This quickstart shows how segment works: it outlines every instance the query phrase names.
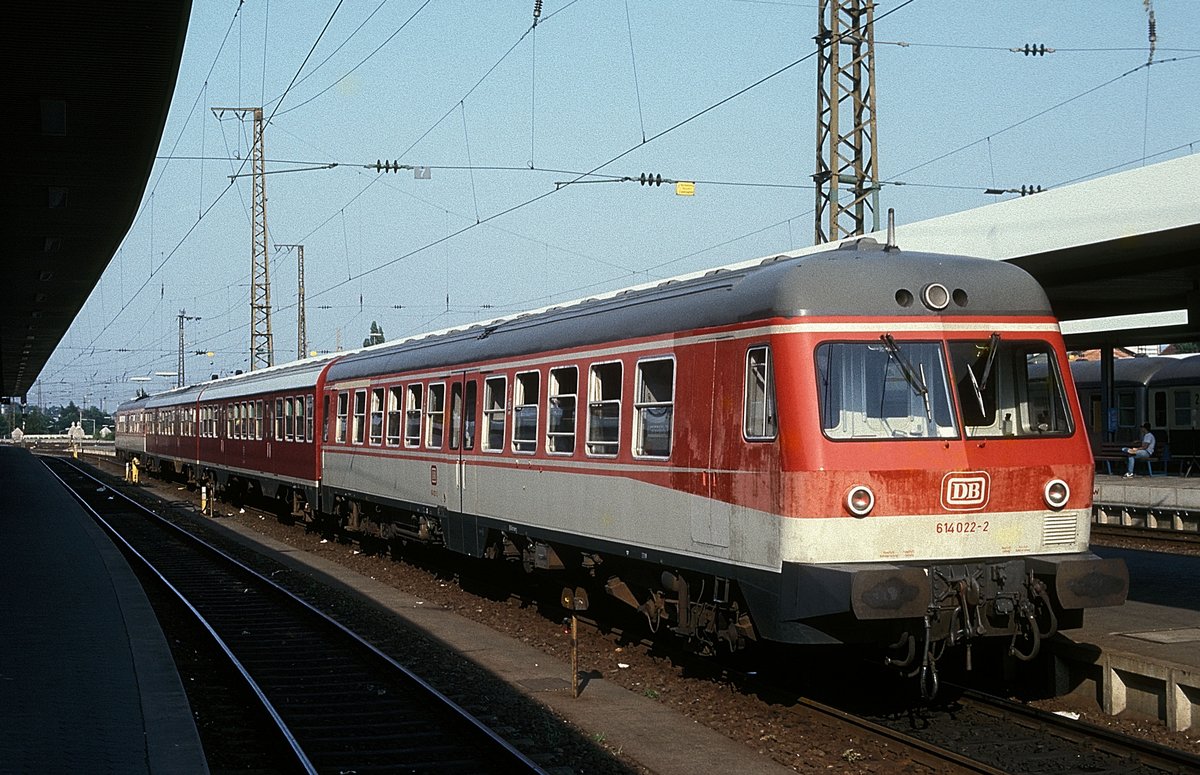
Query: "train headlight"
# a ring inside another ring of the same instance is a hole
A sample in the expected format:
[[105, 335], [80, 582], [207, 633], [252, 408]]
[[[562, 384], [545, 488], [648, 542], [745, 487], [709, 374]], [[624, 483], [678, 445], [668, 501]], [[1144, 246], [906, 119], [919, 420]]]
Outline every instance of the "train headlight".
[[1046, 484], [1043, 493], [1045, 502], [1051, 509], [1058, 510], [1062, 509], [1066, 504], [1070, 496], [1070, 489], [1067, 483], [1060, 479], [1053, 479]]
[[921, 293], [923, 303], [931, 310], [938, 311], [945, 309], [948, 305], [951, 298], [951, 294], [945, 286], [939, 283], [930, 283], [924, 287]]
[[857, 485], [850, 488], [847, 492], [845, 503], [847, 509], [852, 515], [861, 517], [865, 516], [871, 512], [875, 503], [875, 497], [871, 489], [864, 485]]

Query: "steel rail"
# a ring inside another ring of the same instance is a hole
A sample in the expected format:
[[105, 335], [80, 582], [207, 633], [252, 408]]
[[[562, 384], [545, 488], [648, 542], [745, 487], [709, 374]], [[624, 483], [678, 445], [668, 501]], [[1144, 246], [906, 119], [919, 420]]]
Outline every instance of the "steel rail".
[[[47, 469], [104, 530], [124, 547], [128, 555], [136, 558], [149, 573], [184, 606], [217, 646], [246, 685], [257, 698], [296, 758], [296, 763], [304, 772], [315, 775], [318, 771], [300, 746], [295, 736], [261, 687], [250, 674], [245, 666], [215, 629], [185, 595], [163, 575], [155, 565], [124, 538], [116, 528], [111, 524], [47, 463]], [[76, 472], [92, 480], [139, 509], [144, 508], [70, 463], [65, 463]]]
[[[105, 488], [135, 510], [192, 545], [254, 579], [272, 592], [320, 621], [322, 625], [349, 640], [366, 654], [421, 690], [456, 717], [473, 728], [523, 771], [544, 774], [544, 770], [485, 724], [412, 671], [348, 628], [303, 599], [197, 536], [178, 526], [87, 472], [66, 458], [55, 458], [70, 467], [72, 471]], [[194, 613], [213, 636], [217, 637], [214, 629], [199, 616], [199, 612], [142, 557], [137, 555]], [[72, 487], [52, 470], [54, 474], [91, 513], [97, 514]], [[273, 707], [270, 714], [283, 728], [290, 741], [295, 739]], [[265, 701], [263, 690], [251, 680], [239, 662], [239, 669], [250, 680], [256, 694]], [[232, 650], [218, 638], [223, 650], [232, 658]], [[101, 519], [106, 529], [116, 535], [114, 528]], [[129, 545], [122, 537], [122, 544]]]

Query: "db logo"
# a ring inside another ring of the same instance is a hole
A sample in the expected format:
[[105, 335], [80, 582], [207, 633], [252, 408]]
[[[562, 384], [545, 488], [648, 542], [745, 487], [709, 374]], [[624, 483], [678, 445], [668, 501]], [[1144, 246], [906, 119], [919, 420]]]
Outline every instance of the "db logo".
[[952, 472], [945, 475], [942, 481], [941, 492], [941, 504], [944, 509], [954, 511], [970, 511], [983, 509], [987, 505], [990, 495], [990, 477], [987, 472], [976, 471], [972, 472]]

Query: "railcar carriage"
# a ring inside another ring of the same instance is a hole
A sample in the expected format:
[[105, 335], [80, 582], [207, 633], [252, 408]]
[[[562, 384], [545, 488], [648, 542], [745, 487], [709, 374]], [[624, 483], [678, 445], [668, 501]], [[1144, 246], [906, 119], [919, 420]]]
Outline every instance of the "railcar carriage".
[[1116, 358], [1113, 362], [1113, 386], [1114, 390], [1111, 421], [1103, 416], [1102, 407], [1103, 380], [1100, 361], [1075, 360], [1070, 365], [1080, 401], [1085, 425], [1094, 449], [1098, 449], [1103, 441], [1107, 441], [1109, 432], [1115, 433], [1115, 440], [1130, 443], [1141, 440], [1139, 428], [1142, 424], [1151, 420], [1147, 413], [1149, 390], [1148, 385], [1155, 379], [1155, 375], [1172, 363], [1172, 359], [1155, 357]]
[[[122, 405], [118, 410], [118, 426], [137, 427], [139, 414], [145, 417], [144, 463], [152, 470], [177, 475], [194, 484], [212, 484], [219, 493], [235, 501], [250, 497], [276, 500], [281, 514], [305, 513], [317, 499], [320, 473], [320, 450], [316, 435], [316, 397], [332, 356], [324, 356], [203, 383]], [[116, 448], [126, 459], [138, 451], [136, 437], [127, 433], [127, 438], [117, 437]]]
[[195, 401], [200, 389], [194, 386], [179, 388], [121, 404], [115, 416], [117, 427], [114, 443], [118, 454], [127, 461], [136, 455], [148, 470], [169, 473], [181, 471], [195, 455], [193, 430], [190, 424], [194, 417]]
[[1181, 462], [1181, 469], [1190, 470], [1200, 458], [1200, 355], [1194, 354], [1181, 357], [1171, 357], [1168, 364], [1156, 372], [1148, 384], [1148, 404], [1147, 415], [1155, 433], [1160, 439], [1169, 443], [1172, 457]]
[[469, 556], [514, 559], [533, 569], [577, 570], [660, 624], [709, 647], [757, 638], [784, 642], [895, 645], [894, 663], [931, 674], [938, 649], [989, 636], [1007, 639], [1012, 654], [1029, 659], [1054, 628], [1079, 626], [1085, 607], [1120, 604], [1128, 587], [1124, 565], [1088, 553], [1093, 465], [1057, 324], [1042, 289], [1021, 269], [1001, 262], [888, 250], [868, 240], [805, 258], [782, 257], [549, 310], [347, 354], [331, 363], [321, 395], [323, 426], [321, 510], [357, 528], [389, 538], [431, 540]]
[[325, 372], [334, 356], [324, 355], [207, 383], [198, 399], [199, 431], [198, 436], [197, 479], [214, 482], [218, 491], [234, 499], [262, 497], [276, 502], [281, 515], [304, 514], [316, 502], [320, 476], [320, 448], [317, 437], [316, 402]]

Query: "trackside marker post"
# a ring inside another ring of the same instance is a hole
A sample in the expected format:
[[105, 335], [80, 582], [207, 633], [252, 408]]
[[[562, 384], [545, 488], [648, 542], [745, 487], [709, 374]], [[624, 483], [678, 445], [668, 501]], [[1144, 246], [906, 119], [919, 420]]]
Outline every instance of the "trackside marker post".
[[564, 587], [562, 591], [561, 602], [564, 608], [571, 611], [569, 622], [571, 665], [571, 685], [573, 698], [578, 698], [580, 693], [579, 680], [578, 651], [578, 621], [577, 612], [586, 611], [588, 607], [587, 591], [580, 587], [573, 589]]

